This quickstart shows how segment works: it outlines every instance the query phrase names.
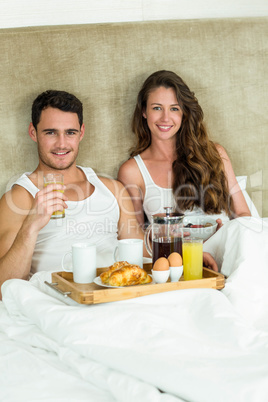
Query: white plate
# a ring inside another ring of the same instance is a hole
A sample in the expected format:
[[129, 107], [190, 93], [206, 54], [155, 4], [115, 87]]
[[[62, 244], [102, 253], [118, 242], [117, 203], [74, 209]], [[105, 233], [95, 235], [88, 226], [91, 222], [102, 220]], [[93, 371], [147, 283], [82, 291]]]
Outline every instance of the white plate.
[[[100, 286], [111, 288], [121, 288], [126, 287], [137, 286], [140, 284], [136, 285], [119, 286], [115, 286], [104, 284], [101, 279], [99, 275], [98, 277], [97, 277], [92, 281], [96, 284]], [[155, 284], [155, 282], [153, 279], [152, 282], [145, 284], [141, 284], [144, 285], [148, 285]], [[149, 274], [150, 278], [151, 277], [153, 276]]]

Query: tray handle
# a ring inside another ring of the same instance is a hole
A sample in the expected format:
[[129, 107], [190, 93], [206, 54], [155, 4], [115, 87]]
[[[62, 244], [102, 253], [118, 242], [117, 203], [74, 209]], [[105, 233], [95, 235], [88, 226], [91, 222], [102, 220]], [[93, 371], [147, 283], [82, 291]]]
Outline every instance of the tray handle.
[[58, 283], [57, 282], [53, 283], [50, 283], [46, 281], [44, 281], [45, 284], [59, 293], [65, 297], [68, 297], [71, 293], [70, 291], [64, 292], [56, 287], [57, 285], [58, 287]]

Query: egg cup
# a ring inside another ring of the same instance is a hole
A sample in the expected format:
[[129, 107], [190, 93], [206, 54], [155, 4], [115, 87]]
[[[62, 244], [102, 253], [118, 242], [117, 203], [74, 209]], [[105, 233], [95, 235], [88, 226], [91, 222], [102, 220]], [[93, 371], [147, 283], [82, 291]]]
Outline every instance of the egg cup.
[[155, 282], [158, 283], [163, 283], [167, 282], [168, 279], [170, 274], [170, 270], [165, 270], [157, 271], [152, 269], [151, 272], [152, 272], [152, 276]]
[[180, 277], [181, 278], [183, 271], [183, 264], [182, 266], [176, 267], [170, 267], [170, 276], [171, 282], [175, 282], [179, 281]]

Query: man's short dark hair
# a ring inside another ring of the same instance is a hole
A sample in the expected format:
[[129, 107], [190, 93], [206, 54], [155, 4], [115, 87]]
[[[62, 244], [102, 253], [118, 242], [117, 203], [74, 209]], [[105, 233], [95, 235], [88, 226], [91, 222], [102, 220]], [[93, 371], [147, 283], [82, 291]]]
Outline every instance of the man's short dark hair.
[[64, 91], [52, 90], [47, 90], [39, 95], [34, 101], [32, 105], [32, 123], [36, 130], [37, 126], [40, 121], [41, 113], [46, 108], [50, 107], [58, 109], [62, 111], [76, 113], [78, 116], [80, 127], [82, 126], [83, 122], [83, 106], [81, 101], [74, 95]]

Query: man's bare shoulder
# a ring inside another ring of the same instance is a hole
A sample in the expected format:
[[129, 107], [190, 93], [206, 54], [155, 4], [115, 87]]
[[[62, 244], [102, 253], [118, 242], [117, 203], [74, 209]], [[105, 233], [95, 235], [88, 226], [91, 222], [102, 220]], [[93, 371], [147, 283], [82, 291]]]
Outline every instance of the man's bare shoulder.
[[32, 195], [24, 188], [16, 184], [12, 189], [5, 193], [0, 200], [0, 218], [9, 216], [18, 216], [19, 219], [23, 220], [28, 213], [31, 208], [32, 203], [33, 199]]
[[0, 257], [4, 256], [13, 244], [14, 240], [24, 221], [28, 215], [31, 207], [33, 198], [25, 189], [20, 186], [16, 185], [9, 191], [3, 195], [0, 201]]

